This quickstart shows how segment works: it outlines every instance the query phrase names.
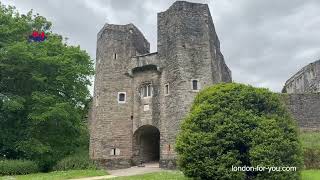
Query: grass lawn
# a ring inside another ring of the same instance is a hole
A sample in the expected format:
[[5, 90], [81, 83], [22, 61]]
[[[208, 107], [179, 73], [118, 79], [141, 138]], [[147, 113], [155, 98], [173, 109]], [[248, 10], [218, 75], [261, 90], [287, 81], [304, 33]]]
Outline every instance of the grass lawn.
[[[133, 176], [127, 177], [121, 177], [110, 179], [113, 180], [191, 180], [187, 178], [180, 172], [178, 171], [170, 171], [168, 172], [163, 172], [151, 173], [140, 175]], [[303, 171], [302, 172], [302, 180], [320, 180], [320, 170], [305, 170]]]
[[320, 149], [320, 133], [318, 132], [304, 132], [300, 133], [300, 138], [302, 145], [303, 148], [309, 148], [316, 149]]
[[303, 171], [302, 172], [302, 180], [320, 180], [320, 170], [305, 170]]
[[61, 180], [73, 178], [89, 177], [96, 176], [100, 176], [107, 175], [107, 172], [103, 170], [71, 170], [69, 171], [56, 171], [48, 173], [39, 173], [26, 175], [10, 176], [4, 176], [0, 177], [0, 180]]
[[[100, 176], [107, 175], [107, 172], [103, 170], [71, 170], [69, 171], [59, 171], [47, 173], [40, 173], [27, 175], [11, 176], [6, 176], [0, 177], [0, 180], [61, 180], [73, 178], [89, 177], [96, 176]], [[191, 180], [191, 179], [184, 177], [184, 175], [179, 171], [168, 171], [164, 172], [150, 173], [146, 174], [126, 177], [119, 177], [111, 179], [112, 180]], [[320, 170], [305, 170], [303, 171], [302, 172], [302, 180], [320, 180]]]

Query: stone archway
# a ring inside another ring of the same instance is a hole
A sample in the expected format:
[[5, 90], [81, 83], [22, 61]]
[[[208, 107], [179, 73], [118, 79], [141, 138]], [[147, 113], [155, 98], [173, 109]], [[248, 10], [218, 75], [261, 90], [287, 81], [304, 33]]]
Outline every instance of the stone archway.
[[160, 133], [158, 129], [154, 126], [149, 125], [145, 125], [143, 126], [142, 126], [136, 130], [133, 136], [133, 161], [136, 165], [140, 163], [140, 161], [143, 161], [144, 163], [151, 162], [159, 161], [160, 153]]

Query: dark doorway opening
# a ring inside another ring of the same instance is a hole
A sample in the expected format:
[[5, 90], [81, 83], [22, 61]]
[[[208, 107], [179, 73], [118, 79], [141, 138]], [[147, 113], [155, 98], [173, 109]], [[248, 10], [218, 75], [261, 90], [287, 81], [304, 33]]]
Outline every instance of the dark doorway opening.
[[154, 162], [159, 161], [160, 153], [160, 134], [159, 130], [155, 127], [150, 125], [144, 125], [137, 129], [133, 136], [133, 160], [136, 165], [137, 165], [142, 161], [143, 163]]

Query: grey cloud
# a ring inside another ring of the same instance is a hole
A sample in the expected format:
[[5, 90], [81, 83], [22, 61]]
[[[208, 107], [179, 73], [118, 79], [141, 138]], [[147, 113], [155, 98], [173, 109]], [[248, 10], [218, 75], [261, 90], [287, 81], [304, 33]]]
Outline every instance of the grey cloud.
[[[317, 47], [320, 34], [315, 32], [320, 28], [320, 23], [315, 23], [320, 20], [317, 16], [320, 5], [317, 1], [300, 1], [296, 0], [290, 1], [286, 0], [280, 1], [260, 1], [238, 0], [236, 1], [228, 0], [224, 2], [218, 1], [216, 5], [211, 6], [213, 16], [217, 16], [216, 27], [219, 34], [226, 60], [232, 71], [234, 80], [259, 86], [262, 85], [276, 91], [280, 91], [286, 79], [303, 66], [317, 59], [320, 55]], [[215, 9], [223, 8], [216, 12]], [[230, 9], [222, 9], [226, 7]]]
[[[220, 39], [222, 51], [225, 57], [226, 61], [233, 73], [233, 78], [235, 81], [260, 86], [267, 87], [275, 91], [280, 91], [285, 81], [302, 67], [315, 60], [320, 58], [320, 48], [319, 43], [320, 35], [318, 32], [320, 28], [320, 1], [316, 0], [300, 1], [302, 0], [274, 0], [264, 1], [242, 0], [193, 0], [193, 2], [209, 3], [210, 8], [218, 35]], [[157, 31], [156, 18], [158, 12], [166, 10], [175, 0], [85, 0], [78, 1], [46, 0], [40, 2], [35, 0], [22, 1], [14, 0], [4, 0], [4, 3], [10, 3], [16, 5], [19, 10], [26, 11], [32, 8], [37, 12], [45, 16], [54, 23], [54, 30], [59, 33], [68, 37], [71, 44], [80, 44], [82, 48], [86, 49], [93, 58], [95, 58], [96, 35], [100, 28], [106, 23], [122, 24], [133, 23], [143, 32], [151, 44], [152, 51], [156, 51]]]

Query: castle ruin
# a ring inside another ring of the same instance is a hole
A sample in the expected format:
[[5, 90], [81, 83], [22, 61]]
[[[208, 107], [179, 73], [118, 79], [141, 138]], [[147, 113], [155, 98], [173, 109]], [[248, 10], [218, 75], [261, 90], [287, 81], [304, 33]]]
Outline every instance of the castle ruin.
[[295, 120], [296, 120], [300, 130], [305, 131], [320, 131], [320, 59], [304, 67], [291, 77], [286, 82], [283, 88], [282, 92], [287, 94], [282, 94], [284, 101]]
[[[89, 124], [90, 128], [90, 158], [109, 169], [124, 168], [144, 162], [159, 161], [160, 168], [175, 168], [176, 164], [175, 139], [178, 132], [181, 120], [185, 117], [197, 92], [205, 87], [221, 82], [232, 82], [231, 72], [225, 63], [224, 58], [220, 50], [220, 43], [207, 5], [182, 1], [176, 1], [168, 10], [158, 13], [158, 32], [157, 52], [150, 53], [150, 45], [138, 28], [132, 24], [120, 25], [106, 24], [99, 32], [97, 38], [96, 71], [93, 101]], [[304, 68], [286, 82], [283, 90], [287, 94], [281, 94], [282, 99], [302, 130], [320, 130], [320, 93], [316, 93], [320, 88], [320, 60]]]
[[282, 92], [287, 93], [313, 93], [320, 92], [320, 60], [318, 60], [304, 67], [290, 78], [291, 79], [287, 80], [283, 89]]

